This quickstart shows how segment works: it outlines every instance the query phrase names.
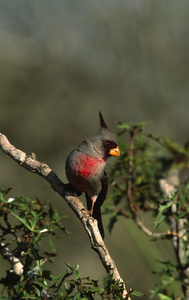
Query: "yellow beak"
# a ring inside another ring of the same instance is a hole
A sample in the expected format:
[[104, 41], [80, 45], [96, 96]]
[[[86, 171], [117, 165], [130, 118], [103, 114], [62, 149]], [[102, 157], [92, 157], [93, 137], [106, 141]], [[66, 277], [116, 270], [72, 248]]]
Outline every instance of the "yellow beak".
[[116, 157], [120, 156], [120, 150], [118, 146], [117, 147], [110, 150], [109, 153], [109, 154], [113, 156], [118, 156]]

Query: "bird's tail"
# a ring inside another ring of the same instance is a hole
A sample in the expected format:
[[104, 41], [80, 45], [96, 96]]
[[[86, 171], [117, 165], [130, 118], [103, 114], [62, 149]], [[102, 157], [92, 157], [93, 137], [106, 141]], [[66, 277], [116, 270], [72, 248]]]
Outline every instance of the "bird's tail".
[[102, 220], [100, 206], [97, 205], [96, 207], [94, 204], [93, 215], [92, 215], [98, 222], [98, 227], [102, 237], [104, 240], [104, 230]]

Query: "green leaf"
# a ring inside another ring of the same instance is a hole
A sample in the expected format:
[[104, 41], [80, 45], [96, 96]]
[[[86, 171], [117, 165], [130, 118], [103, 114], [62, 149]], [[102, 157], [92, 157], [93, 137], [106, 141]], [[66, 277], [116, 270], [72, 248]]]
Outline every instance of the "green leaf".
[[174, 278], [172, 277], [170, 277], [166, 280], [162, 280], [162, 283], [156, 287], [157, 288], [153, 291], [152, 292], [151, 296], [149, 297], [152, 298], [156, 295], [160, 293], [159, 292], [163, 291], [164, 289], [172, 283], [174, 282]]
[[93, 292], [91, 293], [100, 292], [104, 291], [104, 289], [100, 287], [96, 286], [92, 286], [88, 288], [87, 289], [87, 290]]
[[145, 295], [145, 294], [140, 291], [133, 290], [132, 293], [132, 295], [139, 297], [141, 297]]
[[42, 237], [40, 233], [39, 233], [35, 239], [34, 237], [34, 240], [32, 242], [33, 245], [37, 244], [39, 241], [40, 239], [41, 241]]
[[168, 260], [169, 261], [164, 261], [156, 260], [167, 268], [165, 269], [167, 269], [171, 271], [176, 271], [177, 269], [177, 265], [175, 265], [171, 262]]
[[163, 216], [156, 221], [154, 221], [155, 226], [154, 227], [152, 234], [153, 236], [153, 234], [159, 225], [165, 220], [166, 216]]
[[41, 289], [39, 289], [35, 286], [33, 286], [36, 292], [38, 297], [40, 298], [41, 293]]
[[81, 278], [80, 277], [80, 274], [78, 270], [79, 268], [78, 264], [76, 267], [71, 266], [69, 263], [66, 263], [66, 264], [71, 270], [77, 279]]
[[24, 290], [24, 295], [25, 299], [32, 299], [36, 300], [36, 295], [32, 295], [30, 294], [25, 291]]
[[114, 274], [107, 274], [107, 276], [103, 277], [103, 281], [102, 282], [105, 290], [106, 289], [109, 287], [110, 287], [111, 283], [112, 283], [113, 275]]
[[182, 146], [174, 142], [165, 136], [162, 136], [162, 143], [166, 149], [172, 153], [172, 154], [176, 155], [180, 154], [181, 155], [186, 155], [184, 156], [189, 157], [189, 151]]
[[74, 300], [80, 300], [81, 299], [80, 295], [80, 291], [77, 291], [73, 299]]
[[31, 232], [31, 228], [30, 224], [28, 224], [27, 220], [17, 215], [12, 211], [11, 210], [12, 215], [16, 218], [22, 223], [23, 223], [25, 227], [27, 227]]
[[36, 213], [32, 211], [32, 214], [34, 218], [32, 219], [34, 220], [30, 220], [31, 222], [32, 228], [31, 226], [31, 231], [34, 231], [35, 227], [37, 223], [37, 222], [41, 216], [43, 212], [41, 212], [38, 214], [36, 214]]
[[53, 253], [57, 252], [56, 251], [56, 247], [51, 237], [49, 235], [49, 242]]
[[25, 227], [27, 227], [30, 231], [35, 232], [40, 232], [38, 231], [42, 229], [35, 229], [37, 222], [41, 216], [43, 212], [38, 213], [40, 214], [35, 214], [35, 212], [32, 212], [33, 218], [34, 216], [33, 220], [29, 219], [24, 218], [19, 216], [12, 211], [11, 210], [12, 215], [16, 218], [22, 223], [23, 223]]
[[167, 204], [160, 205], [158, 209], [159, 209], [159, 213], [158, 216], [164, 213], [166, 210], [174, 205], [174, 202], [170, 200]]
[[41, 281], [36, 277], [35, 278], [34, 282], [38, 284], [37, 285], [45, 289], [47, 289], [47, 284], [46, 283]]
[[173, 300], [173, 298], [165, 295], [161, 293], [158, 293], [158, 295], [160, 299], [161, 300]]
[[9, 189], [4, 190], [0, 188], [0, 201], [5, 202], [6, 201], [5, 198], [8, 193], [11, 189], [12, 188], [7, 188]]
[[146, 122], [136, 123], [121, 123], [116, 126], [120, 129], [126, 129], [124, 130], [128, 131], [134, 130], [140, 132], [145, 129], [144, 128], [144, 127], [152, 122], [150, 121]]
[[132, 126], [130, 124], [126, 123], [121, 123], [123, 124], [119, 124], [118, 123], [117, 128], [121, 129], [125, 129], [128, 130], [132, 129]]
[[63, 273], [59, 274], [61, 275], [55, 276], [51, 275], [51, 279], [52, 279], [50, 283], [49, 287], [53, 287], [52, 286], [56, 285], [57, 281], [63, 277], [68, 273], [65, 272]]
[[159, 207], [159, 212], [157, 216], [156, 221], [154, 221], [155, 227], [154, 225], [153, 234], [157, 228], [166, 218], [166, 212], [174, 203], [174, 202], [170, 200], [167, 204], [161, 205]]

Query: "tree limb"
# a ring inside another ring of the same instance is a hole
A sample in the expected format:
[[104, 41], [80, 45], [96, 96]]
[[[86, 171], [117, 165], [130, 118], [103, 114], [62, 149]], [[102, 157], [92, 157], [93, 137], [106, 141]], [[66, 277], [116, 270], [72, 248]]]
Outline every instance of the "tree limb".
[[64, 198], [67, 203], [77, 216], [80, 220], [88, 234], [90, 241], [92, 249], [98, 254], [101, 261], [107, 273], [113, 274], [113, 278], [119, 281], [123, 289], [123, 297], [126, 298], [127, 296], [127, 291], [124, 282], [119, 273], [114, 261], [111, 257], [107, 248], [102, 238], [98, 229], [98, 225], [96, 220], [89, 215], [86, 210], [81, 201], [75, 196], [74, 196], [73, 192], [68, 189], [68, 185], [64, 184], [52, 170], [48, 165], [44, 163], [37, 160], [34, 154], [27, 156], [24, 152], [20, 150], [15, 148], [9, 141], [6, 136], [0, 133], [0, 147], [4, 153], [8, 155], [13, 159], [21, 166], [31, 172], [35, 173], [39, 175], [49, 182], [54, 191], [56, 191], [60, 196]]
[[21, 262], [18, 258], [13, 255], [13, 254], [9, 249], [4, 243], [0, 243], [0, 251], [1, 255], [11, 263], [13, 270], [15, 274], [21, 276], [23, 274], [24, 268], [23, 264]]

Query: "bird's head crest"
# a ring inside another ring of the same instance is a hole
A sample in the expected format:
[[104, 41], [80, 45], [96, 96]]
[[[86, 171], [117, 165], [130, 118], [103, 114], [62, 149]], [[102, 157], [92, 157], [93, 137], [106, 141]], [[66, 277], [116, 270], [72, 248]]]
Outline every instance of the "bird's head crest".
[[100, 122], [100, 126], [103, 128], [108, 129], [108, 128], [104, 120], [101, 112], [99, 112]]

